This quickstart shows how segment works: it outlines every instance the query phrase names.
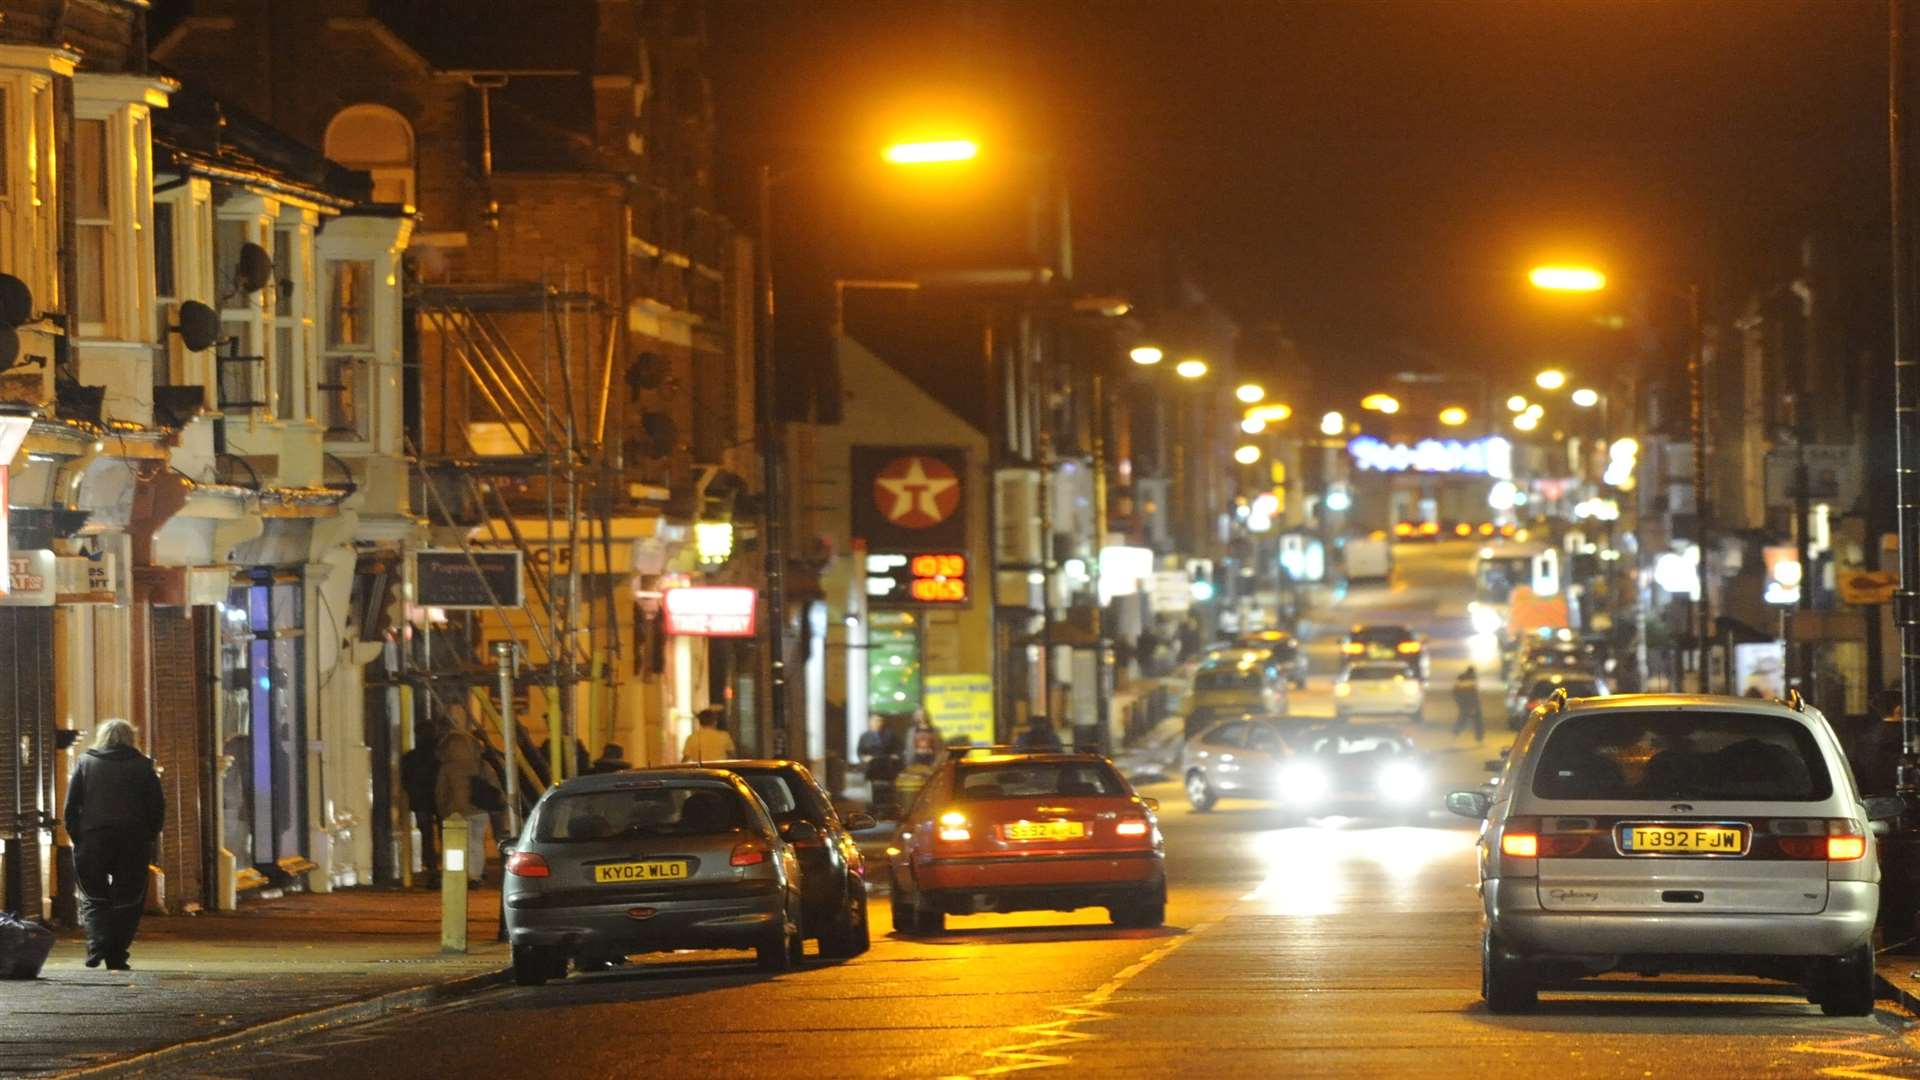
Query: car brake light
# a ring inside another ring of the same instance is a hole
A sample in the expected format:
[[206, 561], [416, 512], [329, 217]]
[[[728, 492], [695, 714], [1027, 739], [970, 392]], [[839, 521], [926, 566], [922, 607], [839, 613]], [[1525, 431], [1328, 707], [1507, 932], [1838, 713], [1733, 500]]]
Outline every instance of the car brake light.
[[756, 840], [739, 843], [733, 848], [730, 859], [730, 865], [736, 867], [755, 865], [765, 862], [768, 854], [766, 845], [762, 842]]
[[1501, 843], [1502, 855], [1518, 858], [1537, 858], [1540, 853], [1540, 836], [1529, 828], [1527, 831], [1515, 831], [1510, 824], [1507, 831], [1503, 832]]
[[1455, 525], [1455, 532], [1457, 536], [1466, 537], [1472, 535], [1472, 525], [1462, 522]]
[[1437, 522], [1428, 521], [1420, 523], [1419, 530], [1422, 535], [1430, 536], [1437, 535], [1439, 528]]
[[1414, 528], [1412, 524], [1408, 522], [1401, 522], [1396, 524], [1394, 531], [1396, 535], [1402, 537], [1410, 536], [1414, 533]]
[[1850, 861], [1862, 858], [1865, 854], [1866, 844], [1864, 836], [1831, 835], [1827, 839], [1826, 857], [1830, 861]]
[[1149, 830], [1148, 822], [1144, 820], [1122, 820], [1116, 824], [1115, 831], [1117, 836], [1138, 837], [1147, 835]]
[[966, 816], [958, 811], [949, 811], [939, 816], [936, 836], [940, 841], [954, 843], [971, 841], [971, 833]]
[[1342, 652], [1348, 655], [1362, 655], [1365, 651], [1365, 647], [1364, 643], [1358, 642], [1347, 642], [1342, 645]]
[[1396, 646], [1398, 653], [1410, 655], [1419, 653], [1422, 648], [1421, 643], [1414, 641], [1402, 641]]
[[506, 873], [516, 876], [545, 878], [551, 876], [550, 866], [543, 856], [533, 852], [515, 851], [508, 856], [505, 866]]

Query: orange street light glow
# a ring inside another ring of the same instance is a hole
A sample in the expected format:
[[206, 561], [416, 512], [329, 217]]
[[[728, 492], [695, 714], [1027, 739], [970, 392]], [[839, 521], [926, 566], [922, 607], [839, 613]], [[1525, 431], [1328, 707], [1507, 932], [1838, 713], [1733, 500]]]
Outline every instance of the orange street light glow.
[[950, 163], [972, 160], [978, 155], [979, 145], [971, 140], [955, 139], [918, 142], [899, 143], [888, 147], [883, 152], [884, 159], [893, 164], [908, 165]]
[[1506, 402], [1507, 407], [1511, 412], [1518, 413], [1525, 411], [1528, 408], [1529, 402], [1524, 396], [1516, 394], [1508, 398]]
[[1240, 428], [1245, 434], [1259, 434], [1265, 430], [1266, 421], [1250, 414], [1241, 421]]
[[1289, 405], [1282, 403], [1270, 403], [1255, 406], [1246, 410], [1244, 415], [1250, 419], [1256, 419], [1264, 424], [1271, 423], [1280, 423], [1289, 419], [1293, 412]]
[[1594, 268], [1571, 266], [1540, 266], [1531, 270], [1528, 275], [1530, 283], [1535, 287], [1543, 290], [1577, 292], [1596, 292], [1606, 288], [1606, 276]]
[[1564, 372], [1557, 369], [1547, 369], [1538, 373], [1535, 378], [1536, 385], [1544, 390], [1555, 391], [1565, 386], [1568, 377]]
[[1571, 400], [1574, 405], [1583, 408], [1591, 408], [1598, 404], [1600, 397], [1597, 391], [1590, 388], [1579, 388], [1572, 393]]
[[1251, 404], [1259, 402], [1265, 397], [1265, 389], [1259, 385], [1252, 383], [1245, 383], [1236, 388], [1235, 395], [1242, 403]]
[[1442, 409], [1438, 415], [1439, 423], [1448, 426], [1460, 426], [1465, 424], [1468, 418], [1468, 414], [1464, 408], [1457, 406], [1450, 406]]
[[1188, 358], [1182, 360], [1175, 366], [1175, 370], [1178, 375], [1187, 379], [1197, 379], [1205, 375], [1208, 370], [1208, 365], [1202, 360], [1198, 358]]
[[1156, 365], [1162, 361], [1164, 354], [1160, 348], [1149, 345], [1143, 345], [1132, 348], [1129, 353], [1129, 357], [1134, 363], [1144, 366]]
[[1257, 446], [1246, 444], [1237, 448], [1234, 453], [1235, 460], [1244, 465], [1250, 465], [1256, 463], [1261, 458], [1261, 451]]
[[1401, 404], [1390, 395], [1383, 393], [1372, 393], [1361, 400], [1361, 408], [1390, 415], [1398, 412]]

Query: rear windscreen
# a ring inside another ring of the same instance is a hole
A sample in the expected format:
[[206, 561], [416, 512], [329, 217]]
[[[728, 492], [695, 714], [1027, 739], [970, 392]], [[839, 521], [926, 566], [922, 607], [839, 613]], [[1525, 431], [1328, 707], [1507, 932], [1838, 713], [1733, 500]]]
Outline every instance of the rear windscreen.
[[1263, 680], [1261, 674], [1255, 670], [1237, 669], [1202, 670], [1194, 678], [1194, 688], [1200, 690], [1250, 688], [1259, 686]]
[[734, 790], [716, 787], [659, 787], [619, 789], [559, 795], [541, 806], [534, 834], [538, 842], [579, 842], [608, 839], [708, 835], [743, 828], [748, 824], [745, 803]]
[[1012, 762], [959, 766], [955, 781], [955, 797], [964, 801], [1006, 798], [1093, 796], [1117, 796], [1127, 794], [1124, 785], [1108, 766], [1099, 762]]
[[1533, 782], [1534, 796], [1547, 799], [1683, 801], [1818, 801], [1832, 796], [1832, 783], [1820, 749], [1806, 726], [1790, 718], [1752, 714], [1696, 712], [1633, 712], [1570, 717], [1550, 731], [1540, 755]]
[[1355, 667], [1349, 670], [1348, 677], [1349, 681], [1391, 680], [1405, 678], [1406, 669], [1397, 667]]

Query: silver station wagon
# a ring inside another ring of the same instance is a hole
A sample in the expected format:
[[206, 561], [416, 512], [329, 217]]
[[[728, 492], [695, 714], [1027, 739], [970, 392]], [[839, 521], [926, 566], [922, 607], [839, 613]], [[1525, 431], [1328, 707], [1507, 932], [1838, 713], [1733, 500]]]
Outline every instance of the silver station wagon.
[[1797, 983], [1828, 1016], [1871, 1013], [1875, 986], [1871, 938], [1879, 902], [1880, 874], [1871, 820], [1898, 814], [1897, 799], [1862, 801], [1832, 728], [1818, 711], [1801, 703], [1700, 695], [1627, 695], [1572, 701], [1558, 692], [1527, 719], [1492, 796], [1480, 791], [1452, 793], [1448, 808], [1484, 820], [1479, 847], [1483, 912], [1483, 996], [1494, 1013], [1533, 1008], [1539, 991], [1612, 971], [1651, 976], [1672, 971], [1744, 974]]

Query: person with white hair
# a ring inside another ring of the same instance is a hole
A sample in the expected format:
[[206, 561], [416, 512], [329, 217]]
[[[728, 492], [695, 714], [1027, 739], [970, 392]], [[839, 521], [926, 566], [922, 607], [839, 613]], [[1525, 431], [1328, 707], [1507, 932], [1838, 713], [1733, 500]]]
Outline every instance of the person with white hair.
[[152, 760], [137, 749], [135, 727], [126, 719], [103, 720], [96, 732], [93, 747], [83, 754], [69, 781], [64, 821], [74, 845], [75, 870], [80, 890], [79, 912], [87, 937], [86, 967], [104, 965], [111, 970], [130, 970], [129, 953], [144, 907], [154, 846], [165, 820], [165, 796]]

